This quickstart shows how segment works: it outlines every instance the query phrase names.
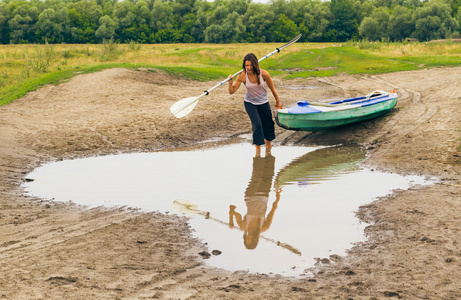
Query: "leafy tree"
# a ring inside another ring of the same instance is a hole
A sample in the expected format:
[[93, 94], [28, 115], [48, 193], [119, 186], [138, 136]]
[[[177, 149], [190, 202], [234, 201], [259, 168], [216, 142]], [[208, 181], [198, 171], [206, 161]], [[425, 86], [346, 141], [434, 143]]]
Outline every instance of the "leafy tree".
[[68, 3], [68, 17], [70, 21], [71, 30], [72, 38], [67, 42], [78, 43], [97, 43], [95, 32], [99, 26], [99, 21], [102, 15], [102, 11], [101, 7], [96, 4], [85, 1], [78, 1], [80, 2]]
[[250, 0], [227, 0], [226, 3], [229, 10], [229, 11], [233, 12], [237, 12], [239, 15], [243, 15], [247, 12], [249, 5], [250, 7], [251, 2]]
[[119, 1], [121, 2], [117, 2], [114, 6], [113, 13], [113, 19], [119, 22], [119, 26], [122, 28], [129, 28], [134, 22], [136, 17], [133, 13], [133, 3], [130, 1]]
[[390, 19], [389, 13], [387, 7], [382, 6], [377, 8], [376, 8], [371, 15], [371, 19], [372, 18], [377, 21], [378, 25], [378, 30], [376, 39], [372, 40], [377, 40], [388, 39], [388, 31], [389, 17]]
[[113, 8], [114, 6], [112, 2], [108, 1], [104, 4], [103, 9], [103, 15], [112, 15], [113, 13]]
[[10, 10], [7, 4], [3, 2], [0, 2], [0, 42], [1, 44], [5, 44], [9, 42], [9, 32], [10, 30], [8, 25], [8, 21], [10, 17]]
[[197, 0], [174, 0], [173, 2], [169, 2], [171, 6], [172, 4], [174, 14], [182, 17], [183, 16], [193, 13], [196, 11], [196, 4], [198, 3]]
[[116, 29], [117, 29], [118, 25], [119, 24], [110, 17], [110, 16], [106, 15], [101, 17], [99, 22], [100, 24], [99, 28], [96, 30], [95, 35], [99, 40], [100, 41], [108, 40], [114, 37]]
[[39, 16], [37, 24], [36, 24], [38, 29], [36, 33], [37, 35], [42, 37], [43, 42], [46, 38], [48, 42], [53, 43], [58, 43], [65, 42], [70, 34], [70, 21], [68, 17], [67, 11], [64, 6], [56, 11], [52, 8], [48, 8], [43, 11]]
[[10, 29], [10, 34], [11, 42], [16, 43], [21, 43], [34, 42], [35, 25], [38, 19], [39, 12], [37, 7], [29, 5], [31, 3], [21, 1], [14, 8], [11, 14], [11, 19], [7, 22]]
[[427, 41], [433, 39], [443, 39], [451, 36], [459, 27], [459, 23], [451, 15], [451, 7], [445, 3], [433, 1], [424, 4], [424, 6], [416, 9], [413, 16], [415, 21], [415, 27], [414, 36], [421, 41]]
[[288, 2], [285, 0], [273, 0], [270, 5], [271, 10], [272, 10], [277, 17], [284, 15], [288, 17], [289, 19], [294, 20], [297, 14], [297, 9], [296, 11], [295, 4], [297, 2]]
[[324, 41], [324, 37], [327, 30], [330, 26], [330, 21], [333, 17], [331, 13], [330, 7], [330, 3], [317, 0], [313, 1], [308, 0], [304, 2], [304, 3], [299, 10], [299, 13], [297, 18], [300, 29], [303, 33], [305, 40], [309, 41], [318, 42]]
[[150, 25], [153, 32], [156, 32], [165, 29], [172, 29], [173, 25], [171, 21], [173, 18], [173, 8], [167, 3], [160, 0], [155, 0], [151, 13], [152, 15], [151, 23]]
[[239, 41], [240, 36], [244, 34], [245, 30], [245, 27], [242, 22], [242, 17], [236, 12], [229, 13], [228, 9], [223, 6], [218, 6], [214, 12], [207, 18], [207, 23], [208, 25], [204, 32], [205, 38], [205, 42], [210, 43], [230, 43]]
[[397, 3], [397, 4], [413, 10], [419, 7], [422, 7], [425, 2], [427, 2], [428, 1], [412, 0], [399, 0], [402, 1]]
[[354, 4], [354, 8], [356, 12], [357, 20], [358, 23], [361, 23], [364, 19], [366, 17], [371, 15], [376, 7], [372, 2], [367, 1], [363, 2], [357, 1]]
[[274, 21], [274, 13], [270, 10], [268, 6], [260, 3], [251, 3], [243, 17], [242, 21], [246, 25], [246, 29], [245, 40], [248, 42], [266, 42], [270, 36], [270, 32], [269, 28]]
[[180, 42], [187, 43], [191, 43], [195, 42], [195, 39], [193, 35], [192, 36], [192, 31], [197, 18], [195, 14], [191, 13], [189, 13], [181, 18], [180, 26], [179, 27], [179, 31], [182, 37]]
[[[152, 31], [151, 31], [150, 27], [146, 24], [139, 24], [137, 30], [137, 37], [136, 41], [140, 43], [148, 43], [149, 41], [149, 37]], [[126, 41], [127, 43], [130, 41]]]
[[140, 43], [197, 42], [229, 43], [234, 42], [276, 42], [287, 41], [300, 32], [304, 33], [301, 41], [325, 42], [330, 41], [344, 41], [360, 37], [375, 40], [387, 38], [393, 41], [398, 41], [411, 36], [423, 40], [451, 37], [458, 32], [461, 20], [461, 0], [333, 0], [329, 1], [317, 0], [272, 0], [267, 4], [253, 2], [254, 0], [48, 0], [0, 0], [0, 43], [26, 43], [43, 42], [45, 38], [50, 42], [83, 43], [95, 43], [113, 37], [115, 42], [135, 41]]
[[394, 0], [374, 0], [373, 3], [374, 6], [377, 7], [384, 7], [391, 8], [394, 4]]
[[136, 17], [135, 16], [135, 21], [138, 26], [142, 24], [149, 24], [151, 19], [151, 12], [146, 1], [142, 0], [140, 0], [134, 5], [133, 9], [133, 13]]
[[461, 0], [449, 0], [448, 3], [449, 4], [450, 4], [452, 12], [452, 16], [454, 17], [459, 16], [459, 10], [458, 10], [461, 6]]
[[414, 30], [414, 21], [412, 21], [412, 10], [402, 6], [398, 6], [394, 8], [394, 9], [392, 14], [389, 19], [388, 30], [389, 37], [391, 41], [402, 41], [411, 36], [411, 35]]
[[459, 7], [457, 11], [457, 17], [458, 25], [459, 23], [461, 27], [461, 7]]
[[206, 7], [200, 7], [196, 15], [196, 19], [192, 28], [191, 29], [191, 35], [195, 37], [196, 42], [201, 42], [199, 43], [205, 42], [205, 35], [204, 33], [207, 27], [207, 18], [208, 14], [206, 10]]
[[297, 26], [293, 21], [283, 14], [282, 14], [274, 23], [272, 27], [271, 28], [272, 35], [271, 36], [271, 41], [278, 42], [287, 42], [291, 40], [292, 38], [298, 34], [299, 30]]
[[362, 22], [359, 27], [359, 32], [360, 36], [368, 40], [373, 41], [379, 40], [381, 37], [379, 27], [379, 22], [375, 19], [371, 17], [366, 17]]
[[181, 35], [179, 31], [174, 29], [162, 29], [154, 34], [150, 37], [151, 41], [155, 43], [173, 43], [178, 42], [180, 41], [182, 36]]
[[348, 40], [353, 38], [357, 36], [358, 32], [358, 26], [357, 19], [355, 15], [355, 11], [351, 0], [331, 0], [330, 4], [330, 8], [332, 15], [332, 20], [328, 29], [329, 33], [326, 34], [329, 41], [336, 41], [340, 42]]
[[126, 0], [122, 2], [117, 2], [114, 7], [113, 14], [113, 19], [118, 22], [119, 26], [116, 32], [118, 39], [124, 41], [130, 41], [132, 40], [137, 41], [137, 23], [136, 21], [137, 17], [134, 13], [134, 6], [133, 2]]

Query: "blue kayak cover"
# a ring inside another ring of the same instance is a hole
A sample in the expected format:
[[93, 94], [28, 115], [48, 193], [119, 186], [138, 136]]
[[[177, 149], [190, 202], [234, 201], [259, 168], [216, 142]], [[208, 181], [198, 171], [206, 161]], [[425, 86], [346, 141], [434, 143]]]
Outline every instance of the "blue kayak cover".
[[294, 114], [304, 114], [317, 113], [321, 113], [322, 111], [312, 107], [312, 106], [309, 105], [308, 101], [302, 100], [304, 101], [298, 101], [296, 106], [289, 108], [288, 107], [288, 112]]

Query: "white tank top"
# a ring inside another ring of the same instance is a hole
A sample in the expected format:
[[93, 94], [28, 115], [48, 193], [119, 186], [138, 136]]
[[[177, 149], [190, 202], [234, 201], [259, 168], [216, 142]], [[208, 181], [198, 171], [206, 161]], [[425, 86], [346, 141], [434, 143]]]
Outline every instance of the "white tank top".
[[265, 103], [269, 101], [267, 92], [265, 84], [265, 82], [263, 79], [262, 74], [260, 74], [260, 80], [261, 84], [260, 85], [251, 83], [248, 77], [248, 75], [246, 72], [246, 78], [245, 85], [247, 90], [244, 99], [244, 101], [251, 103], [255, 105], [260, 105]]

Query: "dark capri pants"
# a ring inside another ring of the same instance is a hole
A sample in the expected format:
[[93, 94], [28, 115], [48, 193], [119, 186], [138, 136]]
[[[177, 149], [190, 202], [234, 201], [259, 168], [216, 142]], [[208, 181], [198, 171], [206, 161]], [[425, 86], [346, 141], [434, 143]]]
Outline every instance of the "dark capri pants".
[[272, 118], [272, 114], [269, 102], [259, 105], [255, 105], [248, 102], [244, 101], [245, 108], [250, 119], [252, 124], [253, 136], [253, 144], [258, 145], [264, 145], [266, 140], [271, 141], [275, 139], [275, 135], [274, 122]]

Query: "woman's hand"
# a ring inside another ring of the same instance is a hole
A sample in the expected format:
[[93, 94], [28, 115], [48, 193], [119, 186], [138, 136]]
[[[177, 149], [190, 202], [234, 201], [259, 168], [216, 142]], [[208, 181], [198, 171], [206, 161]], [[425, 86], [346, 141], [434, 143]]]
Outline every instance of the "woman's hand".
[[276, 100], [276, 109], [282, 109], [282, 106], [280, 100]]
[[233, 80], [233, 76], [231, 73], [228, 77], [229, 81], [227, 82], [229, 82], [228, 89], [229, 94], [233, 94], [236, 90], [233, 85], [234, 85]]
[[233, 82], [233, 75], [229, 75], [228, 78], [230, 79], [229, 82], [228, 88], [229, 94], [232, 94], [236, 92], [239, 88], [242, 81], [242, 76], [244, 76], [243, 72], [242, 74], [241, 72], [239, 76], [238, 75], [235, 82]]

